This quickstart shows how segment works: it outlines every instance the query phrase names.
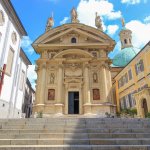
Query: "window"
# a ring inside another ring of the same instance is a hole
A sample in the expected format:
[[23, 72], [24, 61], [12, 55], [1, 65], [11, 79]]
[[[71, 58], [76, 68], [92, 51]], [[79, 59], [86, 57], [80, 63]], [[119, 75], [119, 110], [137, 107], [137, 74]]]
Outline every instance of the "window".
[[20, 80], [19, 87], [20, 90], [23, 90], [23, 88], [25, 77], [25, 73], [22, 69]]
[[5, 21], [4, 14], [2, 10], [0, 10], [0, 26], [2, 26], [3, 25]]
[[71, 41], [71, 43], [76, 43], [76, 41], [77, 43], [76, 38], [72, 38]]
[[132, 79], [132, 73], [131, 68], [128, 72], [129, 81], [130, 80]]
[[14, 55], [14, 51], [11, 47], [8, 54], [8, 55], [6, 69], [6, 73], [9, 75], [11, 75], [13, 63]]
[[144, 64], [142, 59], [136, 64], [135, 65], [136, 75], [137, 75], [142, 72], [144, 71]]

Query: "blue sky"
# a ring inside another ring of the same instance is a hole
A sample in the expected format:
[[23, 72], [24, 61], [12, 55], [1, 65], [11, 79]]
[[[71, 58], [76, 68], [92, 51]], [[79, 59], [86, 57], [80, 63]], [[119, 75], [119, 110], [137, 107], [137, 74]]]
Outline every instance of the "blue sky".
[[[74, 6], [77, 10], [80, 22], [94, 27], [95, 12], [97, 11], [100, 16], [101, 16], [103, 23], [104, 32], [113, 38], [117, 42], [116, 47], [113, 52], [110, 53], [110, 58], [113, 58], [116, 53], [120, 50], [120, 45], [119, 38], [118, 34], [121, 29], [121, 23], [120, 18], [123, 16], [126, 22], [126, 27], [132, 30], [133, 34], [133, 45], [138, 48], [142, 48], [150, 39], [150, 0], [11, 0], [14, 7], [24, 26], [28, 34], [28, 37], [25, 37], [22, 43], [22, 46], [24, 50], [33, 64], [35, 64], [35, 61], [38, 57], [32, 49], [31, 44], [36, 38], [45, 32], [45, 28], [48, 17], [50, 17], [52, 12], [54, 13], [54, 17], [55, 23], [54, 27], [61, 25], [62, 22], [70, 22], [70, 11]], [[31, 66], [30, 75], [34, 73]]]

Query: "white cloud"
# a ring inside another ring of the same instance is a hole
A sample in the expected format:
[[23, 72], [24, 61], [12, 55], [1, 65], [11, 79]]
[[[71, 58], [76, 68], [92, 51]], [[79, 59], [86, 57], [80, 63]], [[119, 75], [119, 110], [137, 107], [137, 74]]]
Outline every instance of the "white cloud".
[[117, 25], [108, 25], [107, 30], [107, 34], [111, 35], [112, 37], [114, 35], [119, 28], [119, 26]]
[[106, 28], [103, 22], [103, 19], [104, 17], [109, 20], [114, 20], [121, 17], [121, 12], [119, 11], [114, 11], [114, 7], [112, 3], [111, 3], [106, 0], [81, 0], [77, 8], [77, 10], [80, 22], [86, 24], [90, 26], [95, 27], [95, 14], [97, 11], [99, 16], [100, 14], [102, 21], [102, 25], [104, 29], [105, 32]]
[[134, 46], [138, 48], [142, 48], [149, 40], [150, 42], [150, 23], [145, 24], [140, 21], [136, 20], [133, 20], [129, 22], [126, 24], [126, 27], [132, 31], [132, 35], [133, 39], [132, 38], [133, 46]]
[[36, 86], [35, 80], [37, 79], [37, 75], [35, 71], [35, 65], [29, 65], [28, 67], [27, 76], [29, 80], [31, 83], [33, 89], [35, 89], [35, 84]]
[[126, 3], [132, 5], [142, 3], [140, 2], [147, 3], [147, 0], [121, 0], [122, 3]]
[[150, 23], [150, 16], [147, 16], [144, 20], [145, 23]]
[[61, 21], [60, 22], [61, 25], [66, 23], [69, 19], [69, 17], [63, 17], [65, 18]]
[[22, 39], [21, 43], [21, 47], [27, 52], [31, 55], [34, 53], [34, 50], [31, 45], [32, 44], [32, 40], [27, 36], [24, 36]]

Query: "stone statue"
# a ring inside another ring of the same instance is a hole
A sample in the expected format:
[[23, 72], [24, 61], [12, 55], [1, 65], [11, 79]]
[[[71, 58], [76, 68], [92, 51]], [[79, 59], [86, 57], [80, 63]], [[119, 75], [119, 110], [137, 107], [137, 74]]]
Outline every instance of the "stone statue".
[[52, 30], [52, 28], [54, 25], [54, 21], [53, 17], [52, 17], [48, 18], [48, 19], [46, 27], [46, 31], [49, 31], [51, 28]]
[[124, 18], [121, 18], [122, 26], [123, 27], [125, 27], [125, 22]]
[[93, 73], [93, 81], [94, 83], [98, 83], [98, 78], [97, 73]]
[[54, 84], [55, 79], [55, 75], [56, 74], [52, 73], [50, 75], [50, 84]]
[[97, 12], [96, 12], [95, 25], [96, 27], [102, 31], [103, 30], [100, 16], [99, 17]]
[[75, 8], [74, 7], [71, 11], [71, 22], [74, 23], [79, 23], [78, 16], [77, 12]]

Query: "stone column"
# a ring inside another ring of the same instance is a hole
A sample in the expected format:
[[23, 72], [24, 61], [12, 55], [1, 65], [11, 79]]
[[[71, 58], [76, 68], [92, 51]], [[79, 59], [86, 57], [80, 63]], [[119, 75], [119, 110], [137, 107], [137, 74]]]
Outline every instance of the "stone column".
[[106, 70], [105, 65], [102, 65], [101, 70], [101, 80], [102, 90], [101, 88], [102, 92], [101, 91], [102, 95], [102, 98], [101, 99], [105, 102], [107, 102], [107, 87], [106, 74]]
[[90, 93], [90, 85], [89, 72], [89, 68], [88, 64], [89, 63], [85, 64], [84, 73], [84, 114], [91, 114], [91, 108], [92, 110], [91, 106]]
[[63, 85], [63, 66], [61, 65], [59, 65], [58, 72], [58, 89], [57, 87], [58, 91], [57, 103], [60, 104], [61, 102], [61, 105], [63, 101], [62, 96], [63, 98], [62, 93], [63, 87], [62, 89]]
[[63, 94], [63, 66], [64, 65], [60, 64], [58, 66], [58, 79], [57, 90], [57, 94], [58, 94], [55, 106], [55, 113], [57, 114], [61, 114], [59, 115], [63, 114], [63, 105], [64, 107], [63, 100], [64, 100], [63, 97], [64, 99]]
[[44, 104], [45, 99], [46, 87], [46, 62], [45, 62], [41, 64], [41, 74], [40, 85], [39, 89], [40, 87], [40, 94], [39, 97], [40, 95], [39, 104]]
[[89, 76], [89, 71], [88, 64], [86, 64], [84, 70], [84, 101], [85, 99], [84, 103], [86, 104], [90, 104], [91, 103], [90, 98], [90, 92], [89, 79], [90, 81]]

